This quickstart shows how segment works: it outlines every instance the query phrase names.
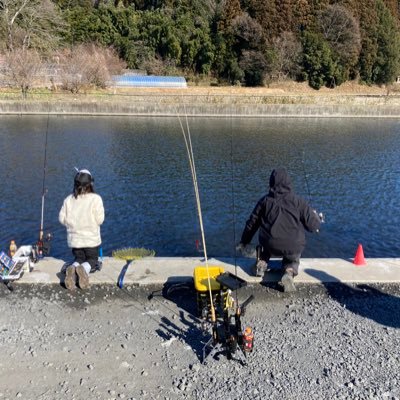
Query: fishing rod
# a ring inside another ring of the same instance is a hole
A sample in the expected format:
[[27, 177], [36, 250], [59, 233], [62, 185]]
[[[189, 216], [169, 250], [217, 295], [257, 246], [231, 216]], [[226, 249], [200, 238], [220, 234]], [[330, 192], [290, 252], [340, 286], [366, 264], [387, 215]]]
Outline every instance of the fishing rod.
[[234, 185], [235, 179], [235, 167], [233, 153], [233, 117], [231, 112], [230, 120], [231, 124], [230, 156], [231, 166], [231, 187], [232, 209], [233, 240], [234, 254], [234, 260], [235, 272], [234, 276], [235, 282], [235, 304], [236, 306], [234, 311], [236, 344], [241, 349], [243, 354], [247, 354], [253, 351], [254, 337], [252, 328], [248, 326], [245, 329], [242, 333], [242, 326], [241, 317], [244, 316], [246, 308], [254, 298], [253, 294], [239, 306], [238, 293], [238, 289], [246, 284], [238, 278], [237, 269], [237, 257], [236, 234], [236, 216], [235, 193], [235, 189]]
[[48, 114], [45, 138], [44, 154], [43, 173], [42, 188], [41, 209], [41, 218], [39, 236], [39, 241], [43, 241], [44, 216], [44, 211], [45, 199], [46, 191], [45, 184], [46, 180], [47, 164], [47, 145], [48, 141], [49, 121], [49, 112]]
[[[231, 125], [230, 151], [231, 171], [231, 187], [232, 209], [232, 214], [233, 236], [234, 259], [235, 275], [237, 278], [237, 259], [236, 236], [236, 231], [235, 200], [235, 196], [234, 185], [235, 173], [233, 155], [233, 124], [232, 113], [230, 119]], [[237, 308], [239, 304], [238, 299], [238, 291], [236, 288], [235, 293], [235, 297]]]
[[[46, 190], [47, 159], [48, 137], [50, 116], [49, 111], [47, 115], [47, 120], [45, 136], [44, 152], [43, 173], [42, 185], [41, 208], [41, 218], [40, 223], [39, 236], [38, 241], [34, 247], [36, 252], [36, 257], [41, 258], [49, 253], [50, 248], [49, 244], [45, 245], [44, 240], [44, 215]], [[49, 233], [46, 238], [46, 241], [49, 242], [51, 238], [51, 234]]]
[[[312, 203], [312, 198], [309, 184], [308, 177], [305, 167], [305, 148], [303, 148], [302, 155], [302, 165], [303, 173], [306, 185], [308, 196], [308, 201], [311, 205]], [[324, 223], [325, 221], [325, 217], [324, 213], [321, 212], [317, 214], [320, 219], [321, 223]]]
[[185, 105], [182, 100], [184, 108], [186, 124], [186, 131], [184, 127], [178, 111], [176, 111], [184, 139], [186, 149], [190, 167], [195, 196], [200, 228], [203, 247], [205, 263], [206, 267], [208, 288], [210, 300], [210, 304], [211, 318], [213, 324], [217, 323], [216, 322], [216, 315], [215, 308], [213, 300], [211, 284], [211, 279], [209, 269], [207, 251], [203, 221], [200, 197], [195, 162], [192, 143], [190, 129]]
[[[245, 364], [245, 355], [253, 350], [253, 336], [251, 328], [247, 327], [245, 333], [242, 332], [241, 317], [245, 313], [245, 309], [248, 304], [253, 298], [252, 296], [240, 307], [238, 302], [237, 289], [246, 285], [245, 281], [237, 277], [237, 271], [236, 252], [235, 255], [235, 275], [225, 272], [213, 277], [220, 286], [219, 292], [214, 299], [211, 283], [210, 269], [208, 263], [207, 251], [200, 198], [194, 154], [189, 124], [185, 105], [183, 101], [186, 123], [186, 130], [178, 111], [176, 111], [184, 139], [190, 167], [195, 194], [197, 210], [198, 214], [206, 268], [205, 266], [208, 287], [205, 292], [205, 296], [209, 298], [209, 304], [203, 302], [202, 298], [198, 296], [198, 307], [201, 303], [202, 329], [203, 333], [207, 330], [208, 322], [212, 325], [211, 337], [203, 348], [203, 363], [208, 356], [217, 352], [222, 347], [228, 359], [233, 359], [233, 354], [240, 349], [239, 355], [243, 364]], [[234, 172], [232, 168], [232, 188], [234, 197]], [[231, 142], [231, 158], [233, 166], [233, 145]], [[206, 358], [206, 352], [210, 345], [212, 349]], [[236, 293], [236, 299], [233, 298], [232, 291]], [[218, 320], [216, 313], [216, 307], [218, 307]], [[233, 209], [235, 208], [233, 196]], [[234, 244], [236, 238], [234, 233]], [[235, 220], [233, 224], [235, 230]], [[234, 320], [232, 324], [232, 317]]]

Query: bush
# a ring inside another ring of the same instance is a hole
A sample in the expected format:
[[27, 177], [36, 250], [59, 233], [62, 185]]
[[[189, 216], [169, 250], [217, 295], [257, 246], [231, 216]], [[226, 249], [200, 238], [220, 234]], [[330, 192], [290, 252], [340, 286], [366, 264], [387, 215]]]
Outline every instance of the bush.
[[91, 44], [92, 45], [79, 45], [67, 50], [63, 51], [60, 57], [61, 69], [61, 80], [64, 89], [75, 93], [79, 92], [82, 88], [87, 87], [106, 88], [109, 81], [112, 75], [120, 73], [125, 68], [125, 64], [121, 61], [113, 50], [109, 48], [105, 48]]

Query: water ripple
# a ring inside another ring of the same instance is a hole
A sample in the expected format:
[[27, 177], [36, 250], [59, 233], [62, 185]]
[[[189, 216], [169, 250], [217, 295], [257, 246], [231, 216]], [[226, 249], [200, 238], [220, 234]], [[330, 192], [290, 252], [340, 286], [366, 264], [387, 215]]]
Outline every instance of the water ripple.
[[[197, 169], [208, 250], [214, 256], [232, 255], [235, 241], [239, 240], [243, 226], [256, 201], [266, 192], [271, 169], [282, 164], [288, 168], [297, 192], [310, 200], [313, 205], [326, 214], [326, 223], [319, 235], [308, 235], [308, 245], [303, 256], [352, 258], [358, 243], [362, 243], [367, 257], [398, 257], [400, 253], [400, 152], [399, 122], [395, 120], [327, 119], [194, 119], [189, 120]], [[47, 194], [45, 198], [45, 227], [54, 233], [53, 256], [70, 257], [64, 228], [58, 223], [58, 213], [64, 197], [71, 191], [75, 166], [91, 170], [95, 177], [95, 189], [103, 196], [106, 212], [106, 220], [102, 228], [104, 254], [110, 254], [113, 249], [126, 246], [142, 246], [155, 249], [159, 256], [187, 256], [196, 254], [195, 242], [200, 236], [190, 172], [180, 126], [177, 118], [111, 118], [51, 117], [48, 142]], [[0, 178], [3, 186], [0, 204], [1, 231], [0, 242], [2, 248], [7, 248], [10, 239], [16, 239], [18, 243], [34, 243], [39, 231], [45, 132], [47, 118], [37, 116], [1, 116], [0, 143], [3, 153], [0, 163]]]

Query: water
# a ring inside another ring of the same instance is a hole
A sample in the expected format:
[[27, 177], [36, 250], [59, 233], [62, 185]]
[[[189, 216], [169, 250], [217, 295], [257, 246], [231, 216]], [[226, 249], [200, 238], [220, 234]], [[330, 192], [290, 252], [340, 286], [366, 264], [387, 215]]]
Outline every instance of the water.
[[[208, 251], [211, 256], [231, 256], [246, 221], [256, 202], [266, 191], [270, 171], [277, 166], [287, 166], [297, 193], [311, 199], [312, 205], [326, 214], [326, 222], [319, 235], [308, 235], [304, 257], [335, 257], [350, 258], [354, 256], [358, 243], [362, 243], [366, 257], [399, 257], [400, 250], [400, 120], [351, 119], [189, 119], [200, 191]], [[65, 228], [58, 223], [58, 213], [64, 198], [72, 191], [74, 167], [89, 169], [94, 174], [96, 191], [103, 197], [106, 211], [106, 220], [102, 227], [104, 255], [110, 255], [113, 249], [129, 246], [152, 248], [160, 256], [189, 256], [197, 254], [195, 244], [200, 235], [190, 171], [178, 118], [91, 117], [49, 117], [48, 160], [45, 205], [45, 230], [53, 232], [52, 256], [70, 259], [70, 251], [67, 247]], [[0, 248], [7, 248], [10, 240], [15, 239], [18, 244], [30, 244], [36, 241], [40, 224], [45, 134], [47, 116], [1, 116], [0, 145], [2, 152], [0, 163], [0, 181], [2, 185], [0, 204]]]

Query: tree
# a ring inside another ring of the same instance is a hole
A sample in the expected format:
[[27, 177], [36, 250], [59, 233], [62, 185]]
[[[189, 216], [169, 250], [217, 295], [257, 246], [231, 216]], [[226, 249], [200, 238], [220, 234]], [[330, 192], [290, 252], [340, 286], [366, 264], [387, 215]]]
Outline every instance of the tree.
[[263, 86], [264, 80], [268, 65], [265, 57], [260, 51], [250, 50], [244, 50], [239, 63], [240, 68], [244, 71], [244, 80], [247, 86]]
[[299, 65], [301, 58], [302, 47], [301, 43], [292, 32], [285, 31], [278, 37], [274, 39], [272, 44], [273, 54], [272, 74], [278, 76], [278, 79], [284, 79], [288, 77], [295, 78], [299, 72]]
[[54, 3], [63, 10], [72, 9], [78, 7], [82, 7], [87, 9], [87, 11], [92, 8], [93, 8], [94, 5], [93, 0], [54, 0]]
[[7, 52], [6, 63], [7, 64], [6, 71], [6, 76], [11, 86], [18, 86], [21, 90], [23, 98], [27, 98], [28, 91], [31, 89], [42, 68], [42, 63], [39, 54], [36, 50], [24, 49], [20, 48]]
[[55, 49], [59, 42], [60, 32], [65, 28], [65, 24], [58, 9], [51, 0], [0, 0], [0, 20], [3, 26], [3, 30], [6, 34], [5, 42], [7, 50], [12, 51], [16, 48], [20, 48], [24, 49], [33, 48], [43, 52]]
[[380, 84], [392, 83], [400, 70], [400, 36], [397, 23], [383, 2], [378, 0], [376, 4], [379, 21], [377, 29], [377, 41], [378, 45], [375, 62], [374, 63], [371, 77], [373, 82]]
[[17, 30], [19, 18], [22, 12], [25, 12], [25, 9], [28, 8], [29, 2], [31, 0], [16, 0], [18, 1], [10, 0], [0, 0], [0, 8], [2, 24], [4, 24], [5, 28], [6, 36], [6, 46], [9, 51], [12, 51], [14, 47], [14, 39], [15, 31]]
[[217, 10], [221, 13], [219, 19], [218, 30], [224, 32], [230, 30], [232, 22], [236, 17], [240, 15], [242, 11], [241, 9], [240, 0], [225, 0], [221, 2], [220, 10]]
[[305, 76], [309, 83], [309, 85], [315, 89], [319, 89], [324, 86], [332, 87], [336, 85], [336, 80], [337, 66], [332, 58], [332, 54], [329, 45], [322, 36], [322, 35], [306, 31], [303, 35], [303, 56], [302, 65]]
[[235, 47], [240, 50], [247, 49], [260, 49], [264, 44], [263, 31], [261, 26], [256, 20], [252, 18], [246, 13], [242, 13], [242, 14], [234, 18], [232, 22], [232, 30], [235, 37]]
[[86, 87], [94, 86], [95, 87], [105, 88], [112, 74], [120, 73], [125, 66], [121, 61], [113, 50], [109, 48], [105, 48], [91, 44], [91, 45], [81, 44], [65, 50], [60, 54], [61, 77], [63, 88], [73, 93], [77, 93]]
[[380, 84], [389, 83], [393, 81], [399, 70], [399, 64], [400, 44], [398, 23], [385, 5], [382, 0], [363, 0], [362, 7], [356, 9], [359, 16], [362, 39], [362, 45], [358, 63], [358, 67], [361, 80], [369, 84], [377, 83]]
[[[213, 44], [215, 49], [212, 68], [215, 74], [221, 82], [225, 80], [232, 84], [238, 82], [240, 82], [243, 76], [243, 72], [238, 65], [238, 58], [233, 49], [234, 43], [234, 36], [230, 24], [228, 25], [225, 21], [225, 2], [220, 2], [216, 8], [214, 16], [211, 25], [211, 33]], [[240, 5], [239, 3], [238, 14], [240, 13]]]
[[256, 20], [261, 26], [266, 36], [270, 39], [274, 37], [279, 35], [277, 23], [280, 17], [274, 0], [248, 0], [248, 12], [250, 16]]
[[294, 32], [302, 31], [306, 30], [310, 30], [312, 25], [313, 20], [312, 13], [312, 8], [308, 1], [309, 0], [296, 0], [293, 5], [293, 21], [292, 28]]
[[347, 80], [351, 74], [352, 69], [357, 64], [361, 48], [361, 36], [358, 22], [349, 10], [342, 6], [336, 4], [327, 6], [324, 10], [319, 13], [318, 17], [319, 27], [322, 35], [329, 45], [332, 51], [332, 55], [340, 68], [342, 75], [341, 80]]

